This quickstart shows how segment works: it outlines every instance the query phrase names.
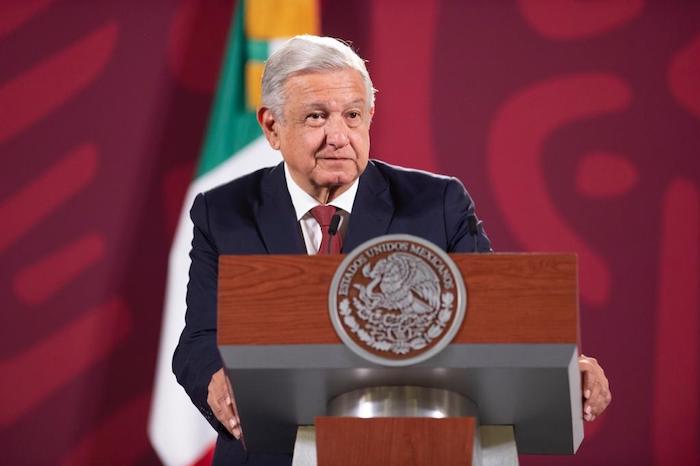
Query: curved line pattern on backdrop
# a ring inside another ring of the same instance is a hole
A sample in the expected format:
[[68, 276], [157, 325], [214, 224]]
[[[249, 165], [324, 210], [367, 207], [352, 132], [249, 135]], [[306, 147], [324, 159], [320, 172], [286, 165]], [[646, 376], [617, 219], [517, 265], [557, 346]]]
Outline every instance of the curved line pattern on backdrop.
[[[535, 84], [513, 95], [501, 106], [492, 123], [488, 143], [488, 171], [494, 193], [511, 233], [530, 251], [552, 250], [575, 251], [580, 255], [581, 295], [593, 304], [601, 306], [607, 302], [611, 285], [611, 273], [605, 259], [572, 228], [558, 211], [548, 191], [542, 165], [543, 148], [549, 138], [559, 129], [578, 121], [623, 110], [630, 104], [631, 92], [627, 84], [614, 75], [602, 73], [590, 73], [555, 78]], [[531, 108], [538, 108], [539, 118], [534, 120], [531, 116]]]

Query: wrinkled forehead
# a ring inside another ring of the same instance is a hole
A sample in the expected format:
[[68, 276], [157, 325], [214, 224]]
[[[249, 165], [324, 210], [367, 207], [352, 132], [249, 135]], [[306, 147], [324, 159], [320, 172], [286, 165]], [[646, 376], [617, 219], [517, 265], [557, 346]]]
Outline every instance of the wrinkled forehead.
[[332, 102], [343, 106], [352, 105], [368, 108], [370, 104], [366, 84], [360, 72], [351, 68], [340, 68], [342, 69], [318, 70], [305, 70], [290, 75], [285, 82], [283, 87], [285, 107], [289, 104], [296, 106], [302, 105], [306, 106]]

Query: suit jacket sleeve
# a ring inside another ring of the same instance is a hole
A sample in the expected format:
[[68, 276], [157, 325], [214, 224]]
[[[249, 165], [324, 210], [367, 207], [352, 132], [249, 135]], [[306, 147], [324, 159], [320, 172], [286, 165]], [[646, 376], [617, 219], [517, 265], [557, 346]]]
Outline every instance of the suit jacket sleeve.
[[[490, 241], [486, 235], [482, 223], [476, 216], [474, 203], [464, 186], [457, 178], [450, 178], [446, 184], [444, 198], [444, 210], [446, 231], [448, 236], [447, 252], [492, 252]], [[476, 223], [476, 234], [470, 231], [469, 222], [469, 216], [473, 216]]]
[[194, 233], [190, 255], [191, 261], [186, 299], [187, 309], [185, 319], [185, 325], [173, 358], [173, 370], [179, 383], [183, 386], [193, 403], [200, 411], [211, 425], [221, 434], [230, 435], [223, 425], [216, 419], [207, 402], [208, 386], [212, 375], [223, 367], [216, 343], [216, 301], [218, 273], [218, 249], [210, 232], [206, 196], [200, 193], [195, 199], [190, 215], [194, 225]]

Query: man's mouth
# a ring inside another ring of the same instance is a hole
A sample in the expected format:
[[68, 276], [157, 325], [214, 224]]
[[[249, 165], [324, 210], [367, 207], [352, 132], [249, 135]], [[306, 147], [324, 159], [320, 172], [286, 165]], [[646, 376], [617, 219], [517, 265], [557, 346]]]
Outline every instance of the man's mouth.
[[354, 159], [350, 157], [332, 156], [318, 156], [317, 155], [316, 160], [333, 161], [353, 161]]

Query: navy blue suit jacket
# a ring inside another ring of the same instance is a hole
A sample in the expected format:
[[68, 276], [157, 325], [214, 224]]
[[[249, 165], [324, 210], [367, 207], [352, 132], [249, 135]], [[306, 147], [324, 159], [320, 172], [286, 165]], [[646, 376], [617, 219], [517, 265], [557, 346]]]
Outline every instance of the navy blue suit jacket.
[[[195, 231], [190, 255], [192, 260], [187, 291], [186, 324], [173, 358], [173, 369], [178, 381], [185, 389], [194, 404], [219, 433], [213, 464], [244, 464], [246, 457], [241, 446], [216, 419], [207, 403], [207, 390], [211, 376], [223, 366], [216, 344], [216, 304], [218, 255], [271, 254], [306, 254], [306, 248], [286, 184], [283, 163], [274, 167], [262, 169], [197, 196], [190, 212]], [[490, 244], [480, 224], [476, 235], [470, 233], [468, 217], [474, 214], [474, 204], [459, 180], [415, 170], [406, 170], [372, 159], [361, 176], [343, 244], [344, 253], [350, 251], [366, 240], [386, 234], [412, 234], [431, 241], [448, 252], [490, 251]], [[290, 456], [249, 455], [246, 465], [289, 465], [291, 460]]]

